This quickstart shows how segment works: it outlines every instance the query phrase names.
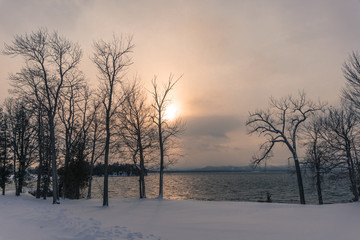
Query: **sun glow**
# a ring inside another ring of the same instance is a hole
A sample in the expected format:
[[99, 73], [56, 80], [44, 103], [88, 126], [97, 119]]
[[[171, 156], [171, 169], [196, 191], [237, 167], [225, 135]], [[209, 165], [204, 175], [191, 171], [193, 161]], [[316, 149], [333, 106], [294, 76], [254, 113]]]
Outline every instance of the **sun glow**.
[[167, 106], [165, 110], [164, 118], [167, 120], [171, 121], [175, 119], [178, 115], [179, 114], [179, 110], [178, 106], [174, 104], [171, 104]]

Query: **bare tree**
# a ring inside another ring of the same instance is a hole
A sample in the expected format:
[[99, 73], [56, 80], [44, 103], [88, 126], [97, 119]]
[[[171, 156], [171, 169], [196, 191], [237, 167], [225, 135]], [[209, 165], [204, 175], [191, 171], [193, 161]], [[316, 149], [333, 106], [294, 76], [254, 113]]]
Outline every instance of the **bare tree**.
[[[100, 153], [96, 152], [96, 143], [98, 143], [100, 139], [104, 139], [98, 136], [103, 133], [103, 129], [97, 130], [99, 123], [100, 123], [98, 118], [99, 112], [99, 108], [101, 103], [92, 97], [92, 94], [86, 86], [82, 92], [82, 104], [78, 106], [80, 114], [79, 124], [78, 122], [79, 130], [75, 137], [76, 142], [77, 144], [72, 148], [76, 148], [74, 152], [77, 159], [78, 165], [86, 167], [83, 169], [86, 173], [79, 174], [84, 177], [77, 177], [79, 183], [77, 187], [77, 198], [80, 194], [79, 193], [80, 187], [83, 188], [88, 185], [88, 192], [87, 199], [91, 198], [91, 192], [92, 174], [95, 161], [103, 155], [104, 149], [104, 144], [98, 144], [102, 149]], [[93, 125], [95, 129], [97, 129], [93, 132]], [[89, 155], [90, 157], [90, 166], [89, 163]]]
[[160, 88], [157, 83], [157, 78], [155, 77], [152, 82], [153, 91], [151, 92], [153, 100], [152, 106], [154, 113], [152, 116], [153, 121], [157, 128], [158, 134], [158, 138], [160, 157], [160, 162], [159, 166], [160, 171], [159, 188], [159, 198], [163, 198], [163, 175], [164, 171], [165, 163], [164, 159], [166, 150], [170, 151], [171, 144], [170, 143], [173, 138], [177, 136], [183, 132], [185, 126], [183, 122], [179, 120], [171, 122], [170, 124], [170, 120], [165, 118], [165, 112], [168, 105], [170, 101], [169, 94], [181, 77], [174, 79], [173, 75], [170, 75], [168, 81]]
[[19, 73], [11, 76], [12, 83], [16, 91], [25, 92], [30, 92], [34, 94], [38, 102], [46, 109], [47, 117], [50, 133], [50, 149], [52, 170], [53, 188], [53, 204], [59, 203], [58, 179], [57, 172], [57, 165], [55, 127], [55, 120], [58, 109], [59, 100], [63, 89], [65, 79], [74, 72], [76, 72], [82, 55], [82, 53], [78, 45], [73, 43], [56, 33], [49, 34], [47, 30], [40, 29], [29, 34], [19, 35], [15, 36], [13, 42], [9, 45], [5, 44], [4, 54], [15, 56], [19, 55], [23, 57], [26, 62], [26, 64]]
[[64, 89], [59, 100], [59, 117], [62, 123], [63, 128], [62, 129], [64, 141], [65, 153], [64, 160], [65, 160], [64, 164], [62, 180], [62, 196], [64, 200], [67, 189], [67, 174], [69, 162], [72, 157], [71, 152], [72, 154], [73, 143], [78, 140], [76, 134], [81, 134], [82, 129], [77, 129], [79, 124], [84, 124], [86, 123], [81, 123], [81, 119], [83, 116], [80, 111], [87, 111], [87, 97], [84, 97], [83, 94], [88, 92], [87, 87], [84, 81], [82, 74], [77, 72], [66, 79], [64, 83]]
[[310, 123], [305, 125], [304, 138], [305, 142], [304, 144], [306, 148], [305, 166], [311, 170], [314, 174], [319, 204], [323, 204], [322, 185], [323, 180], [323, 175], [331, 172], [331, 170], [338, 166], [334, 160], [333, 153], [327, 144], [324, 137], [326, 135], [325, 130], [326, 132], [326, 115], [324, 116], [317, 116], [311, 119]]
[[115, 36], [112, 42], [106, 42], [102, 40], [95, 42], [93, 46], [94, 50], [93, 58], [92, 59], [98, 70], [101, 83], [102, 104], [105, 110], [105, 128], [106, 134], [105, 147], [104, 162], [105, 166], [104, 173], [104, 183], [103, 206], [109, 206], [108, 195], [108, 167], [112, 119], [116, 110], [119, 106], [117, 97], [115, 95], [121, 83], [127, 68], [132, 63], [129, 54], [131, 53], [134, 46], [132, 43], [132, 38], [116, 38]]
[[28, 109], [24, 102], [13, 100], [15, 99], [7, 99], [6, 102], [7, 115], [10, 120], [9, 126], [11, 135], [11, 144], [13, 155], [13, 165], [15, 184], [16, 191], [16, 195], [19, 196], [22, 191], [25, 181], [26, 171], [29, 166], [33, 163], [34, 159], [34, 155], [36, 143], [36, 130], [32, 121], [32, 112]]
[[90, 126], [90, 132], [91, 138], [90, 142], [91, 146], [90, 153], [90, 174], [88, 186], [88, 192], [87, 199], [91, 199], [92, 183], [93, 178], [92, 178], [94, 166], [96, 162], [99, 158], [103, 156], [105, 149], [105, 139], [103, 138], [104, 132], [104, 128], [102, 120], [101, 112], [99, 108], [101, 102], [97, 101], [97, 99], [93, 99], [93, 103], [92, 104], [93, 106], [91, 112], [93, 120]]
[[302, 178], [299, 160], [297, 145], [298, 132], [301, 126], [314, 112], [322, 110], [325, 104], [321, 103], [317, 104], [307, 99], [304, 92], [300, 92], [297, 98], [290, 96], [277, 100], [273, 98], [270, 99], [270, 107], [265, 110], [259, 110], [249, 113], [249, 118], [246, 124], [249, 128], [249, 134], [257, 133], [261, 136], [264, 136], [266, 140], [260, 147], [261, 154], [253, 157], [253, 163], [256, 165], [265, 159], [270, 158], [273, 148], [277, 144], [284, 144], [291, 153], [295, 165], [298, 185], [301, 204], [305, 204], [305, 198]]
[[359, 120], [355, 113], [352, 109], [347, 108], [343, 106], [341, 109], [331, 108], [329, 109], [325, 124], [326, 129], [323, 135], [327, 144], [327, 149], [331, 152], [333, 156], [336, 160], [339, 166], [343, 166], [347, 171], [350, 183], [350, 188], [352, 192], [354, 197], [353, 201], [359, 201], [359, 195], [358, 188], [359, 178], [358, 161], [356, 145], [358, 145], [359, 127]]
[[342, 71], [343, 69], [343, 74], [346, 80], [346, 86], [343, 90], [342, 95], [343, 99], [352, 104], [359, 112], [360, 108], [360, 57], [359, 52], [352, 52], [352, 53], [344, 63], [343, 66]]
[[139, 170], [140, 175], [139, 178], [139, 192], [140, 198], [146, 198], [145, 175], [146, 175], [145, 156], [149, 157], [151, 155], [151, 151], [154, 144], [155, 136], [155, 131], [151, 117], [150, 106], [146, 106], [146, 96], [138, 82], [136, 80], [132, 85], [127, 87], [124, 91], [126, 93], [124, 102], [122, 106], [122, 110], [119, 112], [118, 116], [120, 120], [120, 136], [129, 151], [135, 165]]
[[[355, 51], [349, 55], [348, 59], [344, 61], [342, 70], [346, 81], [346, 85], [342, 92], [342, 98], [347, 104], [350, 108], [351, 113], [349, 112], [349, 108], [343, 104], [343, 108], [345, 107], [346, 110], [338, 113], [333, 112], [333, 115], [341, 115], [337, 117], [345, 118], [345, 120], [339, 121], [345, 124], [344, 129], [348, 128], [349, 132], [348, 133], [344, 132], [340, 135], [346, 135], [351, 134], [358, 127], [352, 126], [350, 119], [351, 120], [357, 120], [354, 118], [358, 118], [360, 113], [360, 56], [359, 52]], [[355, 188], [355, 173], [360, 176], [360, 164], [358, 159], [358, 155], [356, 149], [357, 144], [358, 144], [356, 139], [352, 139], [356, 142], [352, 147], [348, 147], [347, 151], [348, 151], [347, 163], [349, 170], [349, 176], [351, 184], [351, 188], [355, 199], [359, 199], [359, 192]], [[355, 154], [351, 157], [350, 151], [353, 150]], [[354, 165], [356, 169], [354, 169], [352, 165]], [[355, 117], [353, 114], [358, 115]], [[349, 136], [345, 137], [348, 138]]]

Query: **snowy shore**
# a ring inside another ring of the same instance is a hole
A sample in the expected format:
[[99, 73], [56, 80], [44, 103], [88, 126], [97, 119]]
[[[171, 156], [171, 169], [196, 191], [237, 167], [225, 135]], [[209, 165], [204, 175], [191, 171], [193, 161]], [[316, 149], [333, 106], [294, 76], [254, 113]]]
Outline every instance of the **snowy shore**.
[[318, 240], [359, 239], [359, 229], [360, 203], [336, 204], [323, 206], [267, 203], [233, 202], [210, 202], [149, 199], [145, 200], [135, 199], [110, 199], [110, 206], [106, 208], [101, 206], [102, 201], [98, 199], [92, 200], [62, 200], [60, 205], [52, 205], [50, 200], [39, 200], [27, 195], [19, 197], [9, 195], [0, 197], [0, 239], [32, 240], [49, 239], [55, 240], [66, 239], [93, 240], [118, 239], [206, 240], [232, 239], [259, 240], [295, 240], [314, 239]]

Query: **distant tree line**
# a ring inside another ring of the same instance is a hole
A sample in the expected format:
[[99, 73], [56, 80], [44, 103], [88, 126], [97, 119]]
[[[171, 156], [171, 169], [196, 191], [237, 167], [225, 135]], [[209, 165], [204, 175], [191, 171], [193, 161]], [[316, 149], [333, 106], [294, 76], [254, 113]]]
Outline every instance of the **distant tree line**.
[[[360, 56], [358, 52], [353, 52], [343, 64], [343, 73], [346, 84], [342, 91], [340, 102], [337, 106], [328, 106], [324, 103], [310, 101], [304, 92], [300, 92], [298, 96], [296, 97], [290, 95], [282, 98], [270, 98], [270, 108], [250, 112], [247, 124], [250, 134], [257, 133], [266, 140], [261, 144], [259, 153], [253, 157], [253, 163], [255, 166], [272, 157], [274, 146], [279, 144], [285, 146], [289, 150], [290, 156], [294, 163], [297, 179], [299, 191], [300, 203], [305, 205], [305, 197], [302, 176], [305, 168], [311, 169], [315, 180], [317, 191], [319, 204], [323, 204], [322, 186], [324, 179], [324, 174], [331, 174], [337, 176], [346, 176], [350, 184], [349, 188], [353, 196], [353, 201], [358, 201], [360, 190], [360, 160], [359, 156], [360, 144]], [[299, 156], [301, 146], [305, 151], [305, 155]]]
[[[140, 79], [127, 77], [127, 71], [132, 64], [131, 55], [134, 49], [131, 37], [114, 37], [109, 41], [100, 40], [93, 43], [93, 54], [91, 59], [98, 72], [99, 85], [95, 88], [90, 88], [84, 73], [79, 67], [84, 54], [79, 45], [56, 32], [50, 32], [46, 29], [39, 29], [30, 33], [15, 36], [12, 42], [5, 45], [1, 52], [5, 55], [19, 57], [24, 61], [21, 67], [16, 73], [10, 73], [11, 97], [5, 100], [0, 109], [0, 185], [3, 195], [10, 180], [14, 181], [17, 197], [22, 193], [26, 174], [29, 168], [37, 168], [35, 198], [47, 198], [51, 192], [54, 204], [60, 203], [60, 198], [80, 198], [82, 190], [88, 188], [87, 198], [91, 198], [92, 175], [104, 175], [103, 205], [108, 207], [108, 174], [124, 172], [140, 176], [139, 197], [146, 198], [144, 177], [150, 167], [161, 170], [168, 164], [174, 161], [178, 152], [177, 140], [184, 128], [184, 123], [179, 119], [174, 120], [166, 119], [165, 112], [170, 100], [170, 93], [180, 78], [174, 78], [172, 74], [167, 81], [159, 86], [156, 77], [152, 80], [152, 90], [146, 91]], [[161, 174], [159, 181], [159, 196], [162, 197], [163, 179]], [[121, 164], [113, 163], [113, 159], [121, 160]]]
[[[116, 163], [110, 164], [109, 163], [108, 170], [109, 175], [118, 176], [140, 176], [141, 172], [139, 168], [134, 164], [128, 164], [130, 163], [122, 164], [121, 164], [117, 162]], [[104, 170], [105, 165], [101, 163], [97, 163], [94, 168], [93, 171], [93, 176], [103, 176]], [[144, 171], [144, 175], [147, 175], [148, 171], [146, 168]]]

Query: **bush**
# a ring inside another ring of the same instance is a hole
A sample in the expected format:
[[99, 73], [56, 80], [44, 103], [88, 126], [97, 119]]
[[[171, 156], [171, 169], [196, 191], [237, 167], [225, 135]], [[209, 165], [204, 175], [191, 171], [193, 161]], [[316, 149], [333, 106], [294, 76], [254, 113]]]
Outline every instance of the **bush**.
[[[82, 193], [81, 193], [83, 189], [85, 189], [88, 185], [88, 180], [90, 176], [90, 168], [89, 164], [85, 161], [83, 161], [75, 159], [75, 160], [69, 162], [68, 168], [66, 174], [67, 175], [65, 185], [66, 183], [66, 188], [65, 197], [71, 199], [79, 199], [84, 197]], [[63, 167], [59, 169], [60, 183], [61, 187], [60, 188], [60, 194], [62, 195], [63, 188], [64, 184], [64, 167]]]

